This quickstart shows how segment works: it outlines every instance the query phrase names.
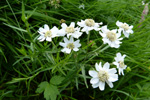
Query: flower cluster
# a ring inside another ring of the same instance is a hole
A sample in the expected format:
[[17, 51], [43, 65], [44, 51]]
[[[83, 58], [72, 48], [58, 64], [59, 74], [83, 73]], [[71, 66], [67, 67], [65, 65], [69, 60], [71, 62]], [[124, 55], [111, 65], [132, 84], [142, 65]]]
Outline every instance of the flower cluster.
[[[102, 68], [102, 64], [101, 61], [98, 65], [97, 63], [95, 64], [96, 72], [95, 70], [91, 70], [90, 69], [89, 74], [92, 78], [90, 81], [90, 84], [91, 82], [93, 88], [95, 88], [99, 87], [99, 88], [102, 92], [105, 88], [105, 81], [109, 86], [111, 88], [113, 88], [113, 83], [111, 82], [114, 82], [118, 80], [118, 74], [115, 73], [117, 72], [116, 68], [110, 68], [110, 65], [107, 61], [103, 66]], [[127, 56], [125, 55], [122, 56], [121, 53], [117, 53], [115, 58], [115, 62], [112, 63], [117, 66], [118, 72], [120, 76], [122, 72], [122, 75], [124, 75], [124, 71], [123, 73], [124, 69], [128, 68], [126, 67], [128, 66], [124, 64], [124, 58]]]
[[[117, 21], [116, 24], [118, 27], [118, 29], [111, 29], [113, 30], [108, 29], [107, 25], [101, 26], [101, 27], [99, 26], [103, 24], [102, 22], [98, 23], [96, 22], [92, 19], [87, 19], [83, 20], [79, 21], [81, 22], [77, 22], [77, 26], [78, 25], [76, 28], [75, 22], [71, 22], [69, 26], [65, 23], [62, 23], [61, 25], [61, 29], [58, 29], [55, 25], [54, 27], [50, 29], [48, 25], [45, 24], [43, 29], [41, 26], [38, 31], [38, 32], [40, 35], [38, 39], [41, 42], [45, 40], [51, 42], [52, 42], [52, 38], [59, 37], [64, 37], [64, 42], [59, 42], [59, 45], [63, 47], [64, 48], [60, 50], [65, 53], [70, 54], [72, 50], [76, 52], [79, 51], [79, 47], [81, 47], [80, 41], [79, 39], [85, 31], [86, 34], [90, 34], [90, 31], [93, 30], [98, 31], [100, 35], [102, 38], [103, 44], [108, 44], [110, 47], [115, 48], [119, 48], [121, 43], [122, 43], [121, 40], [123, 40], [122, 34], [122, 32], [125, 37], [129, 38], [129, 35], [133, 33], [133, 29], [132, 31], [133, 26], [132, 25], [130, 26], [126, 23], [121, 22]], [[124, 75], [124, 69], [128, 68], [126, 67], [128, 66], [124, 64], [124, 57], [125, 59], [126, 55], [121, 55], [121, 53], [117, 53], [115, 59], [114, 57], [115, 61], [111, 64], [114, 64], [116, 67], [116, 68], [115, 68], [110, 68], [110, 65], [107, 61], [102, 67], [102, 65], [101, 61], [98, 65], [96, 62], [95, 66], [96, 70], [91, 70], [90, 69], [89, 74], [92, 78], [90, 81], [90, 84], [91, 82], [93, 88], [95, 88], [99, 87], [99, 88], [102, 92], [105, 88], [105, 82], [110, 86], [108, 87], [113, 88], [113, 82], [116, 82], [118, 79], [118, 75], [119, 74], [120, 75]], [[116, 69], [117, 68], [118, 69], [118, 73], [118, 74]]]
[[[51, 42], [53, 38], [61, 36], [67, 36], [67, 38], [64, 37], [64, 42], [66, 43], [59, 43], [60, 45], [64, 47], [65, 48], [61, 50], [62, 52], [69, 53], [71, 52], [71, 50], [77, 51], [79, 50], [78, 48], [82, 45], [78, 42], [80, 42], [80, 40], [77, 40], [77, 42], [72, 41], [74, 40], [73, 38], [79, 39], [83, 33], [84, 31], [87, 34], [89, 34], [91, 30], [94, 30], [99, 32], [99, 34], [104, 38], [102, 39], [104, 44], [108, 44], [111, 47], [115, 48], [119, 48], [121, 43], [123, 43], [120, 41], [124, 38], [121, 37], [121, 33], [123, 33], [125, 37], [129, 38], [129, 34], [132, 34], [133, 32], [132, 28], [133, 28], [132, 24], [130, 27], [127, 23], [124, 23], [117, 21], [116, 24], [119, 28], [120, 29], [115, 29], [109, 30], [107, 27], [107, 25], [103, 26], [100, 29], [100, 25], [104, 24], [102, 22], [98, 23], [97, 23], [92, 19], [84, 19], [86, 20], [81, 20], [81, 22], [77, 22], [78, 27], [75, 27], [75, 22], [70, 22], [72, 23], [68, 26], [64, 23], [61, 24], [62, 29], [58, 29], [55, 25], [51, 30], [47, 24], [44, 25], [44, 28], [40, 27], [38, 31], [38, 32], [40, 35], [41, 36], [37, 39], [41, 42], [45, 40]], [[66, 39], [68, 38], [69, 40]], [[70, 38], [72, 39], [69, 39]]]

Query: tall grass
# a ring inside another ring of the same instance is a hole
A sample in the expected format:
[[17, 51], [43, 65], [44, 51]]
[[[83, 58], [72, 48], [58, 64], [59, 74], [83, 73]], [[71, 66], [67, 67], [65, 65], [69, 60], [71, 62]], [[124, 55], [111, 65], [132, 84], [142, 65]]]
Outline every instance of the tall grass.
[[[139, 23], [141, 16], [142, 11], [145, 7], [141, 4], [141, 0], [61, 0], [58, 9], [49, 4], [49, 0], [22, 0], [24, 1], [17, 0], [11, 1], [13, 0], [3, 0], [0, 4], [0, 14], [1, 12], [0, 21], [0, 67], [0, 99], [7, 100], [31, 100], [29, 99], [38, 100], [44, 100], [43, 94], [36, 93], [37, 88], [40, 83], [45, 81], [49, 82], [55, 76], [59, 76], [63, 77], [63, 81], [58, 85], [54, 84], [58, 87], [57, 88], [60, 93], [57, 97], [58, 100], [119, 100], [146, 100], [150, 99], [150, 93], [149, 95], [150, 85], [150, 73], [149, 75], [150, 67], [150, 26], [150, 19], [149, 14], [143, 22]], [[134, 34], [130, 35], [130, 38], [125, 38], [119, 49], [108, 48], [102, 52], [95, 50], [103, 43], [100, 36], [98, 32], [92, 31], [89, 39], [94, 42], [87, 44], [87, 37], [85, 34], [81, 36], [81, 42], [82, 46], [79, 52], [73, 52], [68, 55], [61, 52], [61, 48], [58, 43], [58, 41], [63, 41], [63, 38], [57, 38], [53, 39], [54, 44], [47, 42], [40, 42], [37, 40], [38, 36], [37, 30], [45, 24], [48, 24], [50, 27], [55, 26], [61, 28], [60, 20], [62, 19], [66, 20], [66, 24], [70, 25], [70, 22], [76, 22], [87, 18], [91, 18], [98, 22], [103, 22], [104, 25], [108, 25], [110, 29], [116, 28], [115, 24], [117, 20], [127, 23], [134, 26]], [[94, 67], [95, 63], [100, 61], [105, 62], [112, 62], [114, 57], [117, 52], [120, 52], [127, 55], [125, 60], [126, 64], [131, 68], [130, 72], [125, 71], [125, 76], [120, 76], [118, 81], [114, 83], [114, 88], [110, 89], [109, 87], [106, 87], [105, 91], [101, 91], [98, 89], [92, 89], [90, 82], [90, 78], [88, 74], [88, 70]], [[80, 4], [85, 4], [85, 9], [78, 8]], [[94, 43], [93, 47], [91, 45]]]

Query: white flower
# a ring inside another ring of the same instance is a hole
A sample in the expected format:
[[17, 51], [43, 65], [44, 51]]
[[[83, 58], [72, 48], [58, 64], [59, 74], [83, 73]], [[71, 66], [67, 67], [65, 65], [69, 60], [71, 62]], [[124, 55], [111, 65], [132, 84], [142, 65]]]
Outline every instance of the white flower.
[[82, 5], [79, 5], [79, 9], [80, 8], [84, 9], [84, 7], [85, 9], [84, 4], [80, 4]]
[[124, 23], [117, 21], [116, 24], [119, 28], [119, 31], [123, 31], [123, 34], [126, 35], [124, 36], [128, 38], [130, 33], [133, 34], [133, 29], [132, 31], [133, 25], [130, 26], [126, 23]]
[[102, 68], [101, 61], [98, 66], [97, 62], [95, 65], [96, 71], [92, 70], [89, 71], [89, 75], [93, 78], [90, 80], [90, 84], [91, 83], [93, 88], [95, 88], [99, 87], [99, 88], [102, 92], [105, 88], [105, 81], [109, 86], [111, 88], [113, 88], [113, 83], [111, 82], [114, 82], [118, 80], [118, 74], [114, 74], [117, 72], [116, 68], [113, 68], [109, 69], [110, 65], [107, 61], [103, 66]]
[[60, 29], [58, 35], [61, 36], [65, 36], [67, 33], [67, 37], [68, 39], [70, 35], [71, 36], [75, 38], [79, 38], [82, 34], [82, 32], [80, 32], [80, 28], [76, 27], [75, 29], [75, 23], [73, 22], [71, 22], [70, 26], [68, 26], [64, 23], [62, 23], [61, 27], [62, 27], [61, 31]]
[[121, 53], [117, 53], [115, 58], [115, 62], [112, 63], [117, 66], [119, 74], [120, 76], [121, 72], [123, 76], [124, 74], [123, 70], [126, 69], [127, 65], [124, 64], [124, 58], [127, 56], [125, 55], [122, 56]]
[[110, 47], [119, 48], [120, 44], [121, 43], [123, 43], [119, 41], [123, 39], [124, 38], [118, 38], [122, 35], [121, 34], [119, 31], [117, 34], [117, 29], [115, 29], [111, 30], [107, 29], [107, 26], [103, 26], [101, 29], [102, 32], [99, 32], [100, 34], [103, 38], [102, 41], [103, 39], [104, 44], [108, 43]]
[[41, 36], [37, 39], [41, 42], [45, 40], [50, 42], [53, 40], [51, 39], [55, 37], [58, 36], [57, 34], [58, 32], [58, 28], [55, 26], [51, 29], [49, 29], [49, 27], [46, 23], [44, 26], [44, 28], [40, 27], [38, 31], [38, 32], [40, 35]]
[[77, 22], [77, 23], [81, 28], [82, 26], [82, 30], [80, 31], [85, 32], [88, 34], [89, 34], [89, 31], [94, 30], [99, 31], [100, 30], [99, 26], [102, 25], [102, 21], [101, 23], [94, 23], [96, 22], [92, 19], [84, 19], [86, 20], [81, 20], [81, 22]]
[[142, 1], [142, 5], [145, 5], [145, 3], [146, 2]]
[[60, 42], [59, 44], [64, 47], [61, 51], [69, 54], [71, 51], [71, 50], [78, 51], [79, 49], [77, 48], [81, 46], [82, 45], [78, 42], [80, 42], [80, 40], [78, 40], [74, 42], [74, 40], [72, 36], [69, 41], [66, 37], [64, 37], [64, 41], [65, 43]]

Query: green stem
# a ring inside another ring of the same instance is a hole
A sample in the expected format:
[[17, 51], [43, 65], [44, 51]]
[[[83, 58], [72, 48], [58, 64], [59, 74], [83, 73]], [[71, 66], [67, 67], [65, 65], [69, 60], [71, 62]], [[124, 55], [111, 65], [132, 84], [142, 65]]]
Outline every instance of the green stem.
[[56, 46], [52, 40], [51, 42], [53, 46]]
[[100, 50], [98, 49], [101, 49], [104, 45], [103, 43], [101, 46], [94, 50], [89, 53], [92, 53], [98, 51]]
[[90, 31], [88, 34], [87, 40], [87, 44], [89, 44], [90, 36]]
[[[90, 34], [90, 33], [89, 31], [87, 38], [87, 46], [89, 44]], [[88, 52], [88, 48], [87, 47], [86, 52]]]
[[[97, 52], [95, 52], [96, 54], [94, 55], [83, 64], [85, 64], [91, 60], [95, 57], [101, 52], [102, 52], [108, 48], [109, 48], [109, 45], [106, 46], [102, 49]], [[88, 56], [91, 55], [90, 53]], [[94, 52], [93, 52], [93, 53], [94, 53]]]
[[52, 40], [51, 42], [55, 49], [56, 48], [57, 50], [57, 48], [54, 42]]

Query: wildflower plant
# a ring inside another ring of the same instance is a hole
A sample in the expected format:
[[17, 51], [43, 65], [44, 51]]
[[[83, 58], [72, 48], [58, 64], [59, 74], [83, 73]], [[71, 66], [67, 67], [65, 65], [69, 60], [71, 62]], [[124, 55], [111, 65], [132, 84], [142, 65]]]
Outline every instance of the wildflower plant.
[[[56, 33], [60, 37], [64, 37], [64, 42], [59, 42], [59, 45], [63, 47], [63, 49], [61, 49], [61, 52], [68, 54], [70, 54], [72, 50], [76, 52], [80, 50], [79, 47], [81, 47], [82, 44], [78, 43], [80, 42], [80, 38], [79, 37], [83, 34], [85, 34], [81, 32], [86, 32], [87, 35], [91, 30], [93, 30], [98, 31], [100, 35], [99, 36], [99, 37], [102, 36], [103, 45], [104, 44], [108, 43], [108, 46], [112, 48], [119, 48], [122, 42], [119, 41], [124, 39], [121, 36], [121, 32], [122, 30], [124, 35], [125, 33], [125, 36], [129, 37], [129, 33], [133, 33], [133, 31], [131, 30], [133, 27], [132, 25], [131, 28], [128, 24], [119, 22], [118, 20], [115, 25], [119, 26], [119, 29], [115, 29], [109, 30], [107, 27], [107, 25], [103, 26], [100, 29], [100, 25], [103, 23], [94, 23], [96, 22], [92, 19], [84, 19], [86, 20], [81, 20], [81, 22], [77, 22], [78, 26], [82, 28], [80, 33], [80, 28], [75, 28], [75, 23], [73, 22], [72, 21], [68, 27], [65, 22], [61, 24], [62, 29], [57, 30]], [[89, 75], [93, 78], [90, 80], [90, 84], [91, 82], [93, 88], [95, 88], [99, 87], [100, 90], [103, 91], [105, 90], [105, 83], [107, 83], [111, 89], [112, 88], [114, 87], [112, 82], [115, 82], [119, 80], [118, 77], [117, 70], [118, 68], [118, 73], [124, 75], [124, 74], [123, 70], [126, 69], [127, 65], [124, 64], [124, 59], [126, 55], [121, 56], [121, 54], [119, 53], [117, 53], [115, 58], [115, 62], [112, 63], [118, 67], [116, 68], [110, 68], [110, 66], [109, 62], [106, 62], [102, 68], [102, 63], [100, 62], [98, 66], [97, 62], [95, 65], [96, 71], [92, 70], [89, 70]], [[44, 26], [45, 30], [41, 28], [38, 30], [40, 30], [39, 33], [44, 32], [46, 35], [48, 31], [49, 33], [49, 29], [47, 25]], [[74, 38], [76, 38], [79, 40], [74, 41]], [[67, 35], [67, 38], [64, 36]], [[55, 30], [57, 29], [55, 26]], [[68, 38], [70, 39], [67, 39]]]
[[[100, 100], [98, 99], [106, 100], [121, 99], [125, 100], [138, 98], [145, 93], [146, 89], [149, 85], [144, 85], [144, 82], [149, 83], [149, 65], [149, 55], [150, 57], [149, 49], [150, 39], [148, 23], [149, 18], [147, 15], [141, 23], [139, 23], [140, 17], [144, 6], [136, 0], [129, 0], [127, 3], [125, 0], [121, 1], [94, 0], [86, 2], [86, 0], [82, 1], [76, 0], [41, 0], [40, 2], [32, 0], [20, 1], [16, 0], [11, 3], [11, 1], [6, 0], [7, 5], [1, 7], [0, 11], [2, 14], [0, 21], [3, 21], [0, 36], [1, 36], [0, 51], [1, 56], [0, 59], [1, 62], [0, 67], [1, 84], [0, 89], [0, 99], [7, 99], [12, 96], [12, 99], [27, 99], [44, 100], [42, 99], [51, 100]], [[145, 96], [150, 95], [148, 90], [148, 94], [143, 96], [141, 100], [145, 100]], [[23, 11], [19, 11], [20, 7], [16, 5], [22, 4], [21, 9]], [[142, 27], [137, 27], [141, 24], [142, 22]], [[2, 1], [1, 5], [6, 3]], [[21, 17], [21, 19], [17, 18]]]

